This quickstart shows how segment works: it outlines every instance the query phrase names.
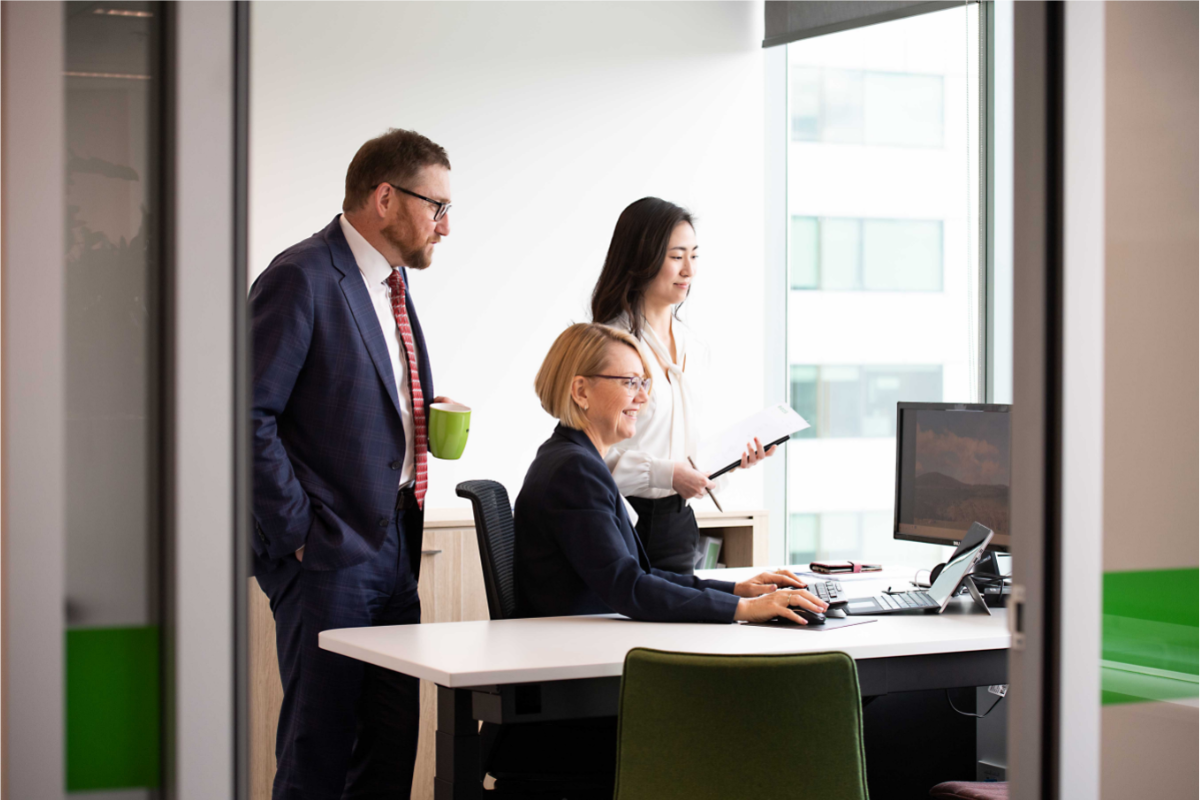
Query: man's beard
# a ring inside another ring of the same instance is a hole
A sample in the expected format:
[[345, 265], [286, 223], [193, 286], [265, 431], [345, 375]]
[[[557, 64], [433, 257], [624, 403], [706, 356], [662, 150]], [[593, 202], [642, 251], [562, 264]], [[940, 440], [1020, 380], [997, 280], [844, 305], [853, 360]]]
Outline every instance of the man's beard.
[[406, 240], [404, 229], [400, 222], [394, 221], [382, 230], [383, 237], [394, 247], [399, 251], [406, 267], [415, 270], [422, 270], [428, 268], [431, 262], [424, 246], [413, 247], [410, 241]]

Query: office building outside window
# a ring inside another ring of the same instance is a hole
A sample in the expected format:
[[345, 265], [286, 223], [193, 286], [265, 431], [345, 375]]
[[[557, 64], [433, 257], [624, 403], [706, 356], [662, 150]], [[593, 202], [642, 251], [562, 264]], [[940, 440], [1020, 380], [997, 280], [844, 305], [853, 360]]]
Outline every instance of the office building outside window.
[[796, 439], [832, 438], [895, 437], [896, 403], [914, 398], [940, 398], [942, 394], [942, 365], [847, 366], [843, 365], [793, 365], [790, 369], [791, 404], [812, 426], [794, 435]]
[[791, 564], [826, 558], [925, 565], [939, 560], [933, 546], [892, 540], [897, 401], [979, 402], [978, 163], [978, 8], [944, 10], [788, 44], [788, 346], [789, 392], [792, 406], [813, 425], [788, 445], [787, 550]]
[[791, 121], [793, 141], [929, 147], [942, 147], [944, 132], [944, 75], [854, 70], [794, 65], [790, 74], [792, 106]]
[[941, 220], [885, 220], [822, 218], [795, 216], [791, 218], [790, 279], [792, 289], [893, 291], [941, 291], [943, 283], [943, 224]]

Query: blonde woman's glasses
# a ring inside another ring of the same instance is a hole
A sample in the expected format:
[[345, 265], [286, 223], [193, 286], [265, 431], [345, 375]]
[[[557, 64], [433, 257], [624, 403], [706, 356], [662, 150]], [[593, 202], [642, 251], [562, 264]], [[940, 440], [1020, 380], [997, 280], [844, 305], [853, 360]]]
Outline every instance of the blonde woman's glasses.
[[623, 376], [601, 375], [592, 375], [586, 377], [608, 379], [620, 382], [631, 396], [635, 395], [640, 391], [644, 391], [648, 394], [653, 380], [649, 377], [637, 377]]

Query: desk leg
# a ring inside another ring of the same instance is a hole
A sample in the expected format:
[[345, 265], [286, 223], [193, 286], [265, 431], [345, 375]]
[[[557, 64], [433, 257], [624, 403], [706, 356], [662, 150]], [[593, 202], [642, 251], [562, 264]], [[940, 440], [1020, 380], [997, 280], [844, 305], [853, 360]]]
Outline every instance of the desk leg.
[[437, 686], [437, 720], [436, 743], [435, 800], [482, 800], [482, 772], [479, 724], [472, 716], [472, 691]]

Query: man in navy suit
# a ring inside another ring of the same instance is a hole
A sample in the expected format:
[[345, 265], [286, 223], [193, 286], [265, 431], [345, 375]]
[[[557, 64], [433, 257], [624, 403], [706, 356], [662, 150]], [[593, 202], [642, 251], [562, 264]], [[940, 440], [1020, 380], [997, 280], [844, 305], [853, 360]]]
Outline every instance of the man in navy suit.
[[426, 420], [433, 384], [425, 342], [408, 285], [408, 271], [428, 268], [436, 244], [449, 233], [449, 160], [443, 148], [415, 132], [394, 129], [362, 146], [348, 167], [343, 211], [326, 228], [279, 254], [256, 281], [250, 293], [253, 359], [254, 571], [275, 615], [279, 664], [284, 690], [276, 747], [275, 799], [409, 797], [417, 744], [419, 701], [418, 680], [318, 649], [318, 632], [335, 628], [419, 623], [417, 584], [422, 539], [427, 453]]

